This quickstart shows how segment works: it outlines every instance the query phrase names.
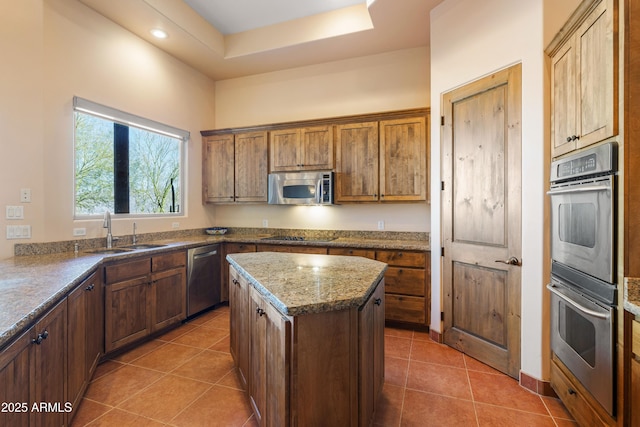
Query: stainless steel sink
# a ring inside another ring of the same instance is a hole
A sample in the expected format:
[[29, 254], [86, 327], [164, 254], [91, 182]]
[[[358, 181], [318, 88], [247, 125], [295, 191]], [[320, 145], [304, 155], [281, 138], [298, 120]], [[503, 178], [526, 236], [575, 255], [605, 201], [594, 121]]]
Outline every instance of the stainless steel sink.
[[165, 244], [131, 244], [133, 245], [129, 245], [123, 246], [123, 248], [132, 249], [130, 250], [139, 249], [147, 249], [158, 248], [168, 246]]
[[127, 252], [129, 252], [133, 249], [117, 248], [98, 248], [100, 249], [95, 249], [84, 251], [88, 253], [101, 254], [115, 254]]

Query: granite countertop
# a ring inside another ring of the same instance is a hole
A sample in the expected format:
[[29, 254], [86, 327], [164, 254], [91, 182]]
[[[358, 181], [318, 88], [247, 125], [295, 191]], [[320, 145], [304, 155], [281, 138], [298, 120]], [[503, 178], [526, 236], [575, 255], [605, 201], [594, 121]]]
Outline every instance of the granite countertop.
[[[175, 235], [160, 233], [149, 238], [142, 234], [140, 241], [144, 243], [162, 244], [166, 246], [150, 249], [144, 249], [110, 255], [89, 253], [85, 250], [94, 248], [91, 244], [104, 245], [104, 239], [97, 239], [93, 242], [80, 240], [81, 247], [79, 253], [73, 253], [74, 241], [17, 245], [16, 256], [0, 261], [0, 350], [12, 339], [28, 329], [38, 317], [51, 308], [100, 266], [103, 262], [107, 262], [189, 248], [210, 244], [227, 242], [297, 246], [316, 246], [429, 251], [429, 240], [416, 240], [406, 239], [404, 233], [392, 234], [386, 238], [366, 238], [371, 234], [364, 232], [352, 233], [345, 237], [330, 235], [330, 241], [325, 234], [305, 230], [299, 232], [304, 234], [305, 241], [267, 241], [263, 239], [274, 234], [281, 235], [283, 231], [258, 229], [254, 232], [209, 236], [199, 230], [197, 234]], [[124, 238], [113, 245], [117, 247], [132, 243]]]
[[237, 269], [239, 274], [245, 278], [284, 315], [293, 316], [338, 310], [354, 307], [360, 307], [374, 290], [376, 285], [383, 276], [387, 267], [385, 263], [360, 257], [328, 255], [318, 255], [272, 252], [258, 252], [254, 253], [229, 254], [226, 259]]
[[624, 309], [632, 313], [636, 316], [640, 316], [640, 278], [624, 277]]

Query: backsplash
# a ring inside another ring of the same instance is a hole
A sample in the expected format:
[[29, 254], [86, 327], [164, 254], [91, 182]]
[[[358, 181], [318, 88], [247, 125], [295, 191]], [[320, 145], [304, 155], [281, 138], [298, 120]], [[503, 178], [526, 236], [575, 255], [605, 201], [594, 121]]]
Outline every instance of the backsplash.
[[[429, 241], [429, 232], [364, 231], [342, 230], [285, 229], [281, 228], [255, 228], [235, 227], [228, 228], [227, 235], [244, 236], [292, 236], [303, 237], [308, 240], [315, 238], [320, 239], [349, 238], [360, 239], [421, 241]], [[77, 243], [78, 250], [82, 251], [106, 247], [106, 237], [87, 239], [77, 239], [65, 241], [37, 243], [19, 243], [14, 245], [14, 256], [40, 255], [67, 252], [73, 252]], [[142, 243], [160, 240], [179, 239], [201, 236], [205, 235], [205, 229], [178, 230], [163, 232], [137, 234], [137, 242]], [[117, 236], [119, 238], [113, 242], [114, 247], [132, 244], [132, 235]]]

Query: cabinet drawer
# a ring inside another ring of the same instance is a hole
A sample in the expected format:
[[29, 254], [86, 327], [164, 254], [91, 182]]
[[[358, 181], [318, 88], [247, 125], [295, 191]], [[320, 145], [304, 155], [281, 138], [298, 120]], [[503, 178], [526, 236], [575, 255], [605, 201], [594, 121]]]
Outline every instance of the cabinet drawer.
[[425, 296], [425, 269], [389, 267], [385, 273], [385, 292], [390, 293], [402, 294], [418, 296]]
[[151, 258], [142, 258], [126, 262], [120, 262], [105, 267], [105, 283], [109, 284], [129, 279], [146, 275], [150, 273], [151, 267]]
[[371, 250], [362, 249], [344, 248], [328, 248], [328, 255], [332, 255], [359, 256], [371, 259], [375, 259], [375, 251]]
[[376, 260], [387, 263], [391, 266], [404, 266], [425, 268], [426, 254], [422, 252], [391, 251], [376, 251]]
[[236, 253], [256, 252], [256, 244], [236, 243], [225, 243], [225, 250], [227, 254]]
[[259, 244], [256, 249], [260, 252], [266, 251], [275, 252], [297, 253], [308, 254], [327, 254], [327, 248], [320, 247], [304, 246], [275, 245], [273, 244]]
[[152, 271], [155, 272], [162, 271], [186, 265], [186, 251], [178, 251], [165, 254], [157, 255], [152, 257]]
[[424, 324], [426, 321], [426, 305], [425, 298], [422, 297], [406, 296], [390, 294], [385, 293], [385, 319], [390, 320]]

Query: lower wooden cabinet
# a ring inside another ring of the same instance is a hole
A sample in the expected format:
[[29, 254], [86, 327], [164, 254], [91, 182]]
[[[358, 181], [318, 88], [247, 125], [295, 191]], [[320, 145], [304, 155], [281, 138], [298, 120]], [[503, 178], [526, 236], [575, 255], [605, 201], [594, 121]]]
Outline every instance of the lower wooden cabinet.
[[7, 405], [7, 410], [0, 411], [0, 426], [28, 427], [31, 413], [31, 385], [34, 380], [34, 364], [32, 348], [32, 344], [35, 328], [34, 326], [18, 338], [0, 353], [0, 402]]
[[186, 318], [186, 251], [178, 251], [170, 253], [138, 258], [128, 261], [116, 262], [105, 267], [105, 352], [108, 353], [146, 337], [154, 332], [180, 322]]
[[640, 321], [631, 313], [625, 310], [624, 315], [625, 345], [625, 393], [624, 407], [625, 417], [629, 419], [626, 425], [633, 426], [640, 426], [640, 408], [637, 403], [640, 402]]
[[228, 242], [224, 244], [224, 250], [222, 274], [221, 282], [221, 301], [229, 301], [230, 282], [229, 271], [229, 264], [226, 260], [226, 254], [239, 253], [256, 252], [256, 244], [240, 243], [234, 243]]
[[306, 246], [299, 245], [297, 246], [284, 245], [270, 244], [257, 244], [257, 252], [281, 252], [292, 253], [315, 254], [327, 254], [327, 248], [322, 247]]
[[104, 294], [101, 276], [94, 272], [74, 290], [67, 296], [67, 400], [75, 410], [69, 414], [68, 421], [72, 419], [101, 356], [104, 351]]
[[247, 388], [253, 411], [260, 426], [296, 426], [317, 425], [340, 426], [367, 426], [371, 424], [376, 401], [381, 391], [384, 379], [384, 279], [380, 281], [372, 294], [362, 307], [296, 316], [285, 316], [274, 307], [231, 266], [228, 274], [232, 282], [230, 290], [231, 336], [231, 354]]

